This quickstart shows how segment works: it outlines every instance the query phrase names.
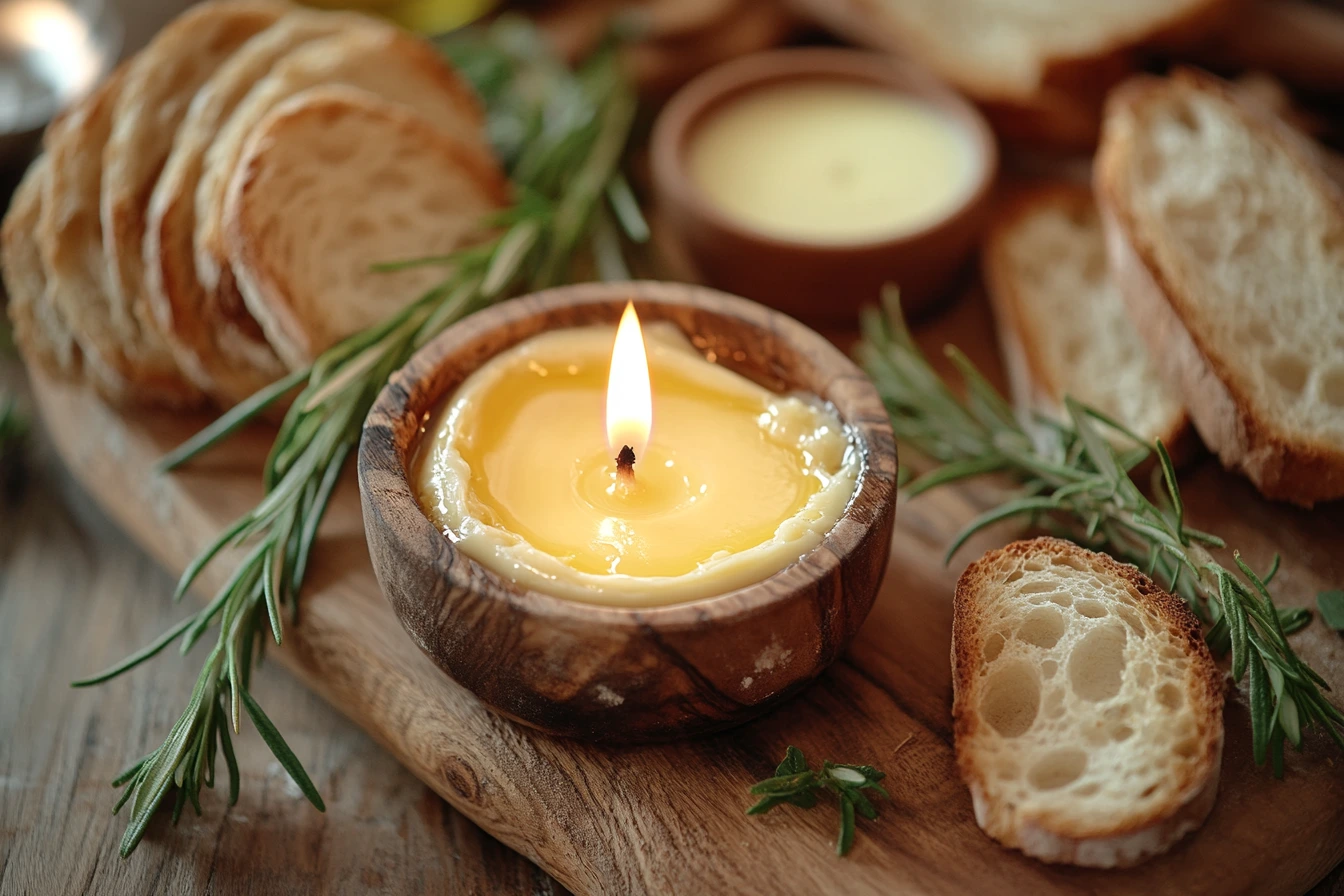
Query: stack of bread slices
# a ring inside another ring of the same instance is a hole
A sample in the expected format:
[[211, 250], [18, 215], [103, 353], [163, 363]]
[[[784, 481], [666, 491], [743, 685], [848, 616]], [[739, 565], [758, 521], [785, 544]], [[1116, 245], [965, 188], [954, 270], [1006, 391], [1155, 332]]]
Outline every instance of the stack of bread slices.
[[471, 90], [430, 45], [385, 23], [352, 13], [313, 11], [276, 0], [215, 0], [192, 7], [48, 128], [42, 148], [12, 200], [3, 228], [3, 267], [17, 342], [28, 360], [58, 378], [89, 383], [110, 401], [180, 407], [234, 403], [422, 294], [443, 271], [424, 269], [392, 274], [370, 273], [372, 262], [448, 252], [477, 237], [482, 219], [507, 201], [507, 183], [487, 145], [482, 112]]

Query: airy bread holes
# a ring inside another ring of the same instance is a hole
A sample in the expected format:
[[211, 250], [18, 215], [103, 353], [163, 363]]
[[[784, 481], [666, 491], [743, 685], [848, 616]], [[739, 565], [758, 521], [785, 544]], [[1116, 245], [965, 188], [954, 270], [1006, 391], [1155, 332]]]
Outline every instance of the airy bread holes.
[[985, 688], [980, 709], [981, 714], [991, 727], [1001, 735], [1010, 738], [1019, 737], [1031, 728], [1039, 711], [1040, 693], [1040, 684], [1036, 670], [1023, 662], [1014, 662], [992, 670]]
[[1110, 615], [1105, 605], [1099, 601], [1091, 599], [1078, 599], [1073, 602], [1073, 606], [1075, 610], [1085, 617], [1092, 618], [1100, 618]]
[[987, 637], [983, 646], [983, 654], [985, 662], [991, 662], [997, 658], [1001, 653], [1005, 645], [1006, 640], [1002, 634], [994, 632]]
[[1063, 613], [1050, 607], [1041, 607], [1029, 613], [1017, 632], [1017, 637], [1021, 640], [1038, 647], [1049, 648], [1054, 647], [1067, 628]]
[[1163, 706], [1169, 710], [1176, 710], [1182, 705], [1183, 697], [1179, 688], [1171, 682], [1164, 682], [1158, 689], [1156, 695], [1158, 702]]
[[1323, 373], [1320, 382], [1320, 397], [1325, 403], [1338, 408], [1344, 408], [1344, 368], [1335, 368]]
[[1028, 779], [1032, 786], [1041, 790], [1051, 790], [1066, 786], [1079, 778], [1087, 768], [1087, 756], [1082, 750], [1075, 748], [1059, 748], [1045, 755], [1033, 765], [1028, 774]]
[[1125, 628], [1117, 623], [1099, 625], [1087, 633], [1074, 649], [1068, 664], [1068, 679], [1073, 692], [1084, 699], [1096, 702], [1114, 697], [1121, 688], [1126, 663], [1124, 653], [1127, 636]]
[[1272, 380], [1285, 391], [1294, 396], [1301, 394], [1306, 384], [1310, 369], [1306, 361], [1295, 355], [1279, 354], [1267, 359], [1264, 365], [1265, 371]]

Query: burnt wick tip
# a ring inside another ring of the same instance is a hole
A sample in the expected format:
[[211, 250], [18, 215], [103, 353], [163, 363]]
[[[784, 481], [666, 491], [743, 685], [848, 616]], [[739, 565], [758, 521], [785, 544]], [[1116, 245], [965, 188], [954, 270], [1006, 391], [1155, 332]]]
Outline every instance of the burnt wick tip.
[[616, 459], [619, 468], [624, 469], [632, 469], [636, 459], [635, 453], [631, 447], [627, 445], [623, 446]]

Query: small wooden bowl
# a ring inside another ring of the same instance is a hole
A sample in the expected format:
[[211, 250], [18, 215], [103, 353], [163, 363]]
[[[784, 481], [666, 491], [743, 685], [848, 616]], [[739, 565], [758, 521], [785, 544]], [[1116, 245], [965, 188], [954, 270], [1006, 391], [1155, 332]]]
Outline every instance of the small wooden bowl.
[[[721, 728], [746, 720], [793, 693], [839, 657], [867, 615], [887, 565], [895, 506], [897, 460], [892, 431], [879, 395], [859, 369], [825, 339], [792, 319], [743, 299], [701, 287], [659, 282], [579, 284], [508, 301], [452, 327], [416, 354], [386, 385], [367, 418], [357, 462], [366, 531], [375, 570], [384, 593], [414, 641], [449, 675], [507, 717], [551, 733], [608, 741], [664, 739]], [[420, 509], [406, 470], [427, 415], [488, 358], [542, 331], [617, 321], [627, 300], [633, 300], [643, 321], [670, 320], [708, 356], [778, 393], [804, 389], [831, 402], [852, 431], [864, 459], [855, 494], [842, 517], [820, 545], [789, 567], [750, 587], [694, 602], [646, 609], [614, 608], [581, 603], [521, 588], [460, 553]]]
[[[998, 165], [997, 145], [989, 125], [974, 107], [923, 69], [883, 54], [839, 48], [799, 48], [763, 52], [739, 58], [706, 72], [679, 91], [661, 112], [651, 136], [651, 161], [658, 219], [692, 264], [696, 275], [712, 286], [750, 297], [816, 325], [852, 324], [859, 308], [876, 301], [883, 285], [891, 281], [900, 287], [903, 307], [914, 315], [946, 292], [973, 249], [985, 217]], [[790, 81], [815, 81], [840, 80], [875, 86], [921, 100], [944, 114], [969, 139], [976, 166], [970, 187], [959, 204], [928, 225], [866, 242], [814, 243], [766, 235], [724, 213], [698, 189], [687, 171], [687, 150], [698, 127], [726, 103], [750, 91]]]

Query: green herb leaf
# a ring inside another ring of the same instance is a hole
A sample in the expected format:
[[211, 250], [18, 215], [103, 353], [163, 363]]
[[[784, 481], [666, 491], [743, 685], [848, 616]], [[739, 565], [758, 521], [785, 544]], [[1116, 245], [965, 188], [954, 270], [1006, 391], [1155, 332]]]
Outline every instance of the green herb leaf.
[[[1231, 650], [1233, 676], [1248, 680], [1254, 757], [1282, 774], [1282, 742], [1301, 743], [1302, 733], [1316, 724], [1344, 750], [1344, 716], [1320, 694], [1326, 681], [1297, 655], [1287, 637], [1310, 622], [1310, 613], [1299, 608], [1277, 608], [1267, 587], [1281, 565], [1276, 556], [1263, 579], [1234, 552], [1233, 568], [1214, 562], [1205, 548], [1224, 548], [1223, 539], [1185, 525], [1186, 509], [1169, 454], [1160, 442], [1150, 446], [1119, 422], [1071, 398], [1066, 399], [1067, 420], [1036, 419], [1030, 432], [959, 351], [948, 349], [966, 388], [963, 400], [942, 380], [917, 346], [901, 316], [897, 293], [883, 290], [883, 312], [868, 310], [861, 317], [863, 338], [855, 353], [884, 400], [898, 442], [937, 464], [907, 490], [910, 495], [987, 472], [1014, 477], [1022, 490], [972, 521], [949, 545], [948, 558], [977, 530], [1000, 520], [1024, 515], [1089, 548], [1105, 550], [1144, 569], [1189, 602], [1197, 616], [1211, 624], [1205, 639], [1217, 655]], [[1146, 497], [1132, 477], [1135, 466], [1152, 450], [1158, 455], [1153, 490], [1162, 506]], [[1344, 631], [1344, 591], [1320, 594], [1317, 604], [1326, 623]], [[1135, 443], [1133, 449], [1116, 450], [1112, 434]]]
[[1329, 590], [1318, 593], [1316, 600], [1317, 606], [1323, 622], [1331, 628], [1337, 631], [1344, 631], [1344, 590]]

